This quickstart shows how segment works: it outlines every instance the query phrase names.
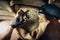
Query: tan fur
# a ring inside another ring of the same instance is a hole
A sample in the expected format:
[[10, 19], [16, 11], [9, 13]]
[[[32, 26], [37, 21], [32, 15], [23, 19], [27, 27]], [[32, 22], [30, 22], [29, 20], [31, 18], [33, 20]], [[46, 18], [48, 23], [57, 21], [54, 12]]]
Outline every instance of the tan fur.
[[44, 14], [39, 14], [39, 18], [40, 16], [39, 21], [39, 27], [35, 29], [32, 33], [33, 35], [35, 30], [37, 33], [36, 39], [38, 39], [44, 32], [46, 28], [49, 23], [50, 22], [46, 19]]
[[[21, 30], [17, 32], [20, 32], [23, 38], [33, 40], [38, 39], [44, 32], [46, 28], [49, 23], [49, 22], [46, 18], [44, 14], [38, 13], [38, 10], [30, 7], [23, 7], [21, 8], [19, 8], [21, 9], [17, 11], [17, 13], [21, 10], [22, 9], [24, 11], [29, 10], [30, 11], [29, 14], [31, 17], [32, 20], [32, 17], [35, 22], [34, 18], [35, 19], [34, 15], [35, 17], [37, 15], [39, 19], [38, 18], [39, 23], [38, 27], [34, 29], [32, 28], [34, 27], [30, 28], [34, 30], [32, 30], [31, 34], [33, 35], [30, 35], [30, 33], [26, 32], [27, 31], [21, 28], [18, 30]], [[37, 34], [35, 39], [33, 38], [34, 34], [35, 30]], [[18, 15], [19, 14], [17, 14], [16, 18]], [[35, 12], [35, 15], [34, 14]], [[25, 33], [26, 33], [26, 34], [25, 35]]]

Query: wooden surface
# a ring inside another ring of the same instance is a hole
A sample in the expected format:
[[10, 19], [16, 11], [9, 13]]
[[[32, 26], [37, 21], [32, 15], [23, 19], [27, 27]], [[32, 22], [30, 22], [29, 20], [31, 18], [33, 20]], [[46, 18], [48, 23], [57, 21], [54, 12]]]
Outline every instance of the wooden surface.
[[0, 20], [7, 19], [13, 19], [15, 14], [12, 12], [11, 12], [4, 10], [0, 10]]

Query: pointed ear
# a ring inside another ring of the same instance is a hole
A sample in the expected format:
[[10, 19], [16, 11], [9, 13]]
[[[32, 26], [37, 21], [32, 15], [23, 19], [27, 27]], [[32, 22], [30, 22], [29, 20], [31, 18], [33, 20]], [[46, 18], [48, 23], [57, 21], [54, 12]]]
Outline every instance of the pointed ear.
[[29, 12], [29, 11], [28, 9], [25, 13]]
[[20, 12], [24, 12], [21, 8]]
[[21, 9], [18, 14], [20, 14], [24, 12], [22, 9]]

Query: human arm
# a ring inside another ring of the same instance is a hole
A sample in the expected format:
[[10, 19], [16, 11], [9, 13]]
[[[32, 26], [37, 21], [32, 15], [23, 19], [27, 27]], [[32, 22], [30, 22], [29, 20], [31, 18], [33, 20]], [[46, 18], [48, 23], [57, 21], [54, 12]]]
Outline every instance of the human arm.
[[[14, 28], [18, 27], [16, 26], [17, 24], [16, 24], [17, 20], [15, 18], [12, 24], [8, 24], [8, 22], [11, 22], [11, 21], [6, 21], [6, 23], [4, 21], [3, 24], [1, 25], [6, 24], [4, 27], [4, 30], [7, 25], [11, 25], [7, 27], [7, 29], [4, 31], [4, 33], [2, 33], [0, 38], [1, 38], [0, 40], [10, 40], [10, 38]], [[11, 26], [14, 25], [14, 28]], [[3, 32], [3, 29], [2, 29]], [[7, 23], [7, 24], [6, 23]]]
[[11, 26], [9, 26], [5, 33], [2, 34], [1, 39], [2, 40], [10, 40], [10, 39], [13, 29]]

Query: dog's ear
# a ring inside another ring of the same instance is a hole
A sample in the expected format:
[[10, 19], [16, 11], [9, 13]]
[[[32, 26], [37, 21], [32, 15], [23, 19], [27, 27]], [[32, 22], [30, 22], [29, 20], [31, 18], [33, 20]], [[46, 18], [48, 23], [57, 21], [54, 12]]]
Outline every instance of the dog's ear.
[[21, 8], [21, 12], [25, 12], [22, 10]]
[[24, 11], [22, 9], [17, 13], [20, 14], [24, 13]]
[[29, 11], [28, 9], [25, 13], [29, 12]]

